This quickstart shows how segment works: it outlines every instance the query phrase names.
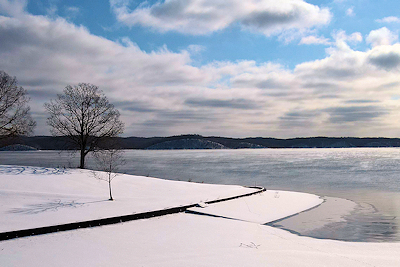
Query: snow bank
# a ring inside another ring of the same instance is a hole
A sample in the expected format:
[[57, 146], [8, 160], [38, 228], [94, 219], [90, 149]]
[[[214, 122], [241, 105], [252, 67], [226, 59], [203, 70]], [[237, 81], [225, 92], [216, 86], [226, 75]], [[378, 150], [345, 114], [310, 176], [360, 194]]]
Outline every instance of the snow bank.
[[329, 267], [342, 267], [375, 266], [396, 267], [400, 266], [400, 243], [356, 243], [314, 239], [294, 235], [282, 230], [263, 225], [241, 221], [190, 214], [181, 213], [151, 219], [134, 221], [112, 225], [57, 233], [11, 240], [0, 242], [0, 261], [2, 266], [61, 266], [149, 266], [153, 267], [160, 266], [195, 266], [227, 266], [231, 267], [242, 266]]
[[187, 210], [201, 213], [235, 219], [258, 223], [263, 224], [287, 217], [297, 213], [314, 207], [322, 203], [323, 199], [315, 195], [305, 193], [301, 193], [284, 191], [276, 191], [268, 190], [260, 194], [255, 195], [209, 205], [202, 207], [194, 207]]
[[164, 180], [160, 179], [128, 175], [117, 176], [112, 182], [113, 194], [115, 201], [108, 201], [108, 186], [107, 182], [94, 178], [93, 173], [87, 170], [43, 168], [39, 167], [6, 166], [0, 164], [0, 232], [2, 232], [89, 220], [139, 213], [192, 204], [254, 192], [254, 189], [237, 186], [213, 185]]

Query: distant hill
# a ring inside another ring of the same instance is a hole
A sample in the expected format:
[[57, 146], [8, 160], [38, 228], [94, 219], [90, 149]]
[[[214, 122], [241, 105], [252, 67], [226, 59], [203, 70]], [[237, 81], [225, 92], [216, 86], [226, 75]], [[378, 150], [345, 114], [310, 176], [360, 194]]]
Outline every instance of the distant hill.
[[151, 150], [170, 149], [224, 149], [228, 148], [219, 143], [207, 140], [201, 139], [186, 138], [184, 139], [183, 139], [168, 141], [161, 142], [146, 148], [147, 149]]
[[10, 145], [0, 148], [0, 151], [27, 151], [38, 150], [35, 148], [30, 146], [18, 144], [13, 144], [15, 145]]
[[[227, 149], [256, 148], [334, 148], [357, 147], [400, 147], [400, 138], [367, 138], [345, 137], [338, 138], [336, 137], [319, 137], [297, 138], [283, 139], [258, 137], [252, 138], [234, 138], [210, 136], [207, 137], [199, 135], [178, 135], [180, 136], [158, 137], [152, 137], [148, 138], [138, 137], [125, 137], [117, 138], [120, 144], [121, 148], [126, 149]], [[13, 141], [13, 144], [19, 144], [42, 150], [60, 150], [77, 149], [68, 145], [65, 137], [36, 136], [30, 137], [21, 137]]]

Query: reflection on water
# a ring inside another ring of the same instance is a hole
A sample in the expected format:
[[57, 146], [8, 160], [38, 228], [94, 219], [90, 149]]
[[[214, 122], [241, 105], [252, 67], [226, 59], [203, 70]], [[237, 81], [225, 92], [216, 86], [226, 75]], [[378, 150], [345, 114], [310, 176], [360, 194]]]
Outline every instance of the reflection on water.
[[[317, 209], [307, 212], [309, 219], [300, 217], [290, 225], [288, 220], [282, 227], [307, 235], [323, 238], [334, 238], [342, 240], [365, 241], [400, 241], [400, 234], [397, 225], [400, 225], [400, 148], [345, 148], [341, 149], [254, 149], [232, 150], [191, 150], [161, 151], [127, 150], [125, 154], [126, 163], [119, 172], [175, 180], [222, 184], [232, 184], [252, 186], [257, 185], [273, 190], [284, 190], [306, 192], [331, 197], [337, 201], [327, 201]], [[56, 151], [35, 151], [31, 152], [0, 152], [0, 164], [25, 165], [48, 167], [76, 167], [80, 163], [77, 155], [66, 152], [60, 153]], [[88, 158], [88, 168], [95, 168], [92, 160]], [[355, 204], [344, 203], [346, 199]], [[315, 212], [313, 216], [308, 212]]]

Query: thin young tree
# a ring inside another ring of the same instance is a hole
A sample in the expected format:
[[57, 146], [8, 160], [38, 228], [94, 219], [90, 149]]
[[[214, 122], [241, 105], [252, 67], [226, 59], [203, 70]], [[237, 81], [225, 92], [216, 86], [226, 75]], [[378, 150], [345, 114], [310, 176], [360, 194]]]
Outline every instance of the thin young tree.
[[125, 163], [123, 156], [123, 151], [115, 146], [111, 145], [106, 145], [105, 147], [95, 151], [93, 155], [99, 170], [103, 171], [105, 173], [94, 172], [94, 176], [98, 179], [103, 180], [108, 182], [109, 192], [109, 200], [113, 201], [111, 182], [118, 174], [119, 167]]
[[50, 116], [48, 117], [47, 122], [51, 129], [52, 136], [65, 136], [69, 142], [80, 152], [80, 163], [79, 168], [85, 168], [85, 158], [87, 154], [94, 151], [102, 141], [111, 137], [115, 137], [122, 133], [124, 129], [124, 124], [119, 120], [120, 115], [119, 111], [110, 103], [104, 94], [97, 86], [87, 83], [82, 83], [73, 86], [67, 85], [62, 94], [58, 94], [56, 99], [49, 102], [44, 105]]
[[30, 100], [25, 89], [23, 87], [19, 87], [17, 81], [16, 77], [11, 77], [5, 71], [0, 71], [0, 138], [6, 138], [31, 134], [36, 124], [30, 114], [30, 108], [27, 104]]

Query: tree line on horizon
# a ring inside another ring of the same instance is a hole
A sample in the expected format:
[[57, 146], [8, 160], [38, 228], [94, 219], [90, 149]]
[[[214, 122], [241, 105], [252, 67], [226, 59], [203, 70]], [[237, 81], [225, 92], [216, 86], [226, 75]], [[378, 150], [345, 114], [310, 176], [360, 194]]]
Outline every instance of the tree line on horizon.
[[[182, 140], [187, 144], [188, 142], [183, 140], [202, 140], [220, 144], [224, 146], [223, 148], [230, 149], [246, 149], [269, 148], [273, 149], [284, 148], [342, 148], [381, 147], [400, 147], [400, 138], [385, 138], [381, 137], [371, 138], [349, 137], [316, 137], [294, 138], [285, 139], [257, 137], [243, 138], [234, 138], [215, 136], [185, 135], [161, 137], [119, 137], [111, 138], [118, 143], [119, 149], [138, 149], [142, 150], [155, 149], [219, 149], [214, 146], [204, 147], [196, 147], [196, 141], [193, 147], [182, 147], [179, 142]], [[13, 144], [20, 145], [24, 145], [26, 149], [53, 150], [75, 150], [78, 148], [65, 146], [65, 137], [59, 136], [55, 137], [51, 136], [25, 136], [14, 140]], [[0, 150], [13, 150], [15, 146], [0, 147]]]

